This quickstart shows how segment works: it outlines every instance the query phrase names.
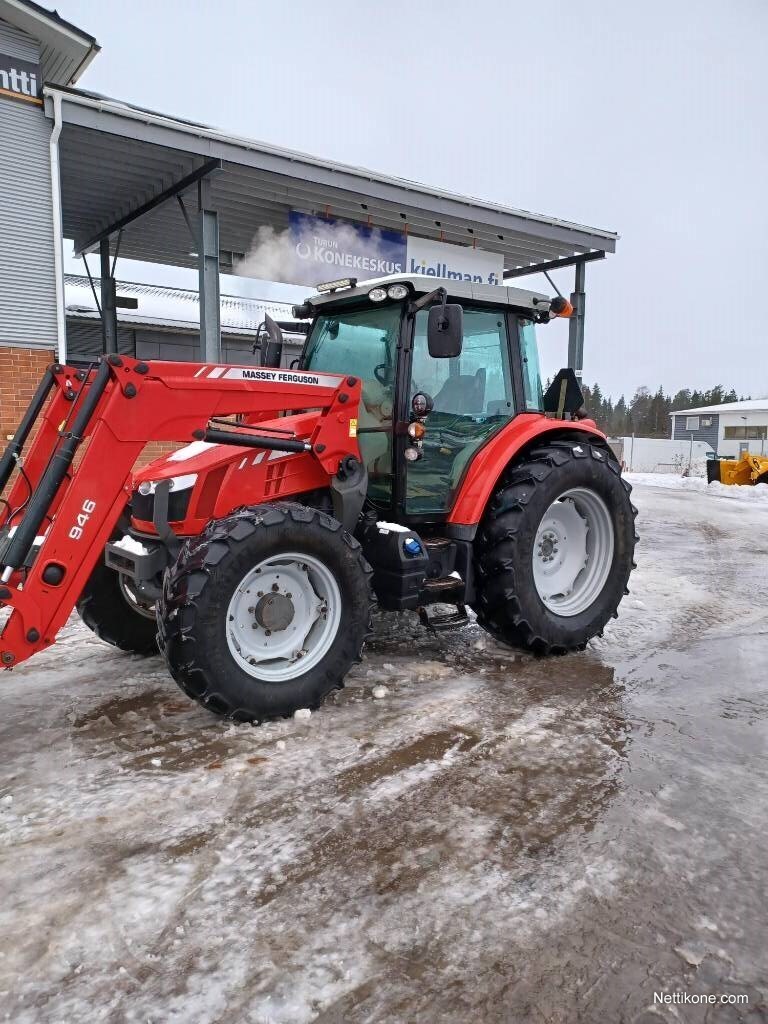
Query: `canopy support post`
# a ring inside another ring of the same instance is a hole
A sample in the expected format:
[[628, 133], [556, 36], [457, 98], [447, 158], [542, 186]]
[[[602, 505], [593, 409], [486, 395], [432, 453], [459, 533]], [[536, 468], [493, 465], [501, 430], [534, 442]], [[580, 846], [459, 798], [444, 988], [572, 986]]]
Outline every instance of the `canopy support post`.
[[116, 304], [116, 283], [110, 263], [110, 242], [108, 236], [101, 239], [99, 243], [101, 278], [101, 309], [103, 352], [109, 354], [118, 353], [118, 340]]
[[567, 366], [573, 369], [577, 378], [581, 383], [583, 366], [584, 329], [585, 309], [585, 261], [578, 261], [575, 265], [575, 277], [574, 290], [571, 294], [570, 301], [574, 311], [569, 321], [568, 361]]
[[219, 266], [219, 231], [218, 212], [212, 209], [210, 180], [207, 176], [198, 181], [198, 255], [200, 322], [200, 352], [201, 360], [206, 363], [217, 363], [221, 361], [220, 295]]

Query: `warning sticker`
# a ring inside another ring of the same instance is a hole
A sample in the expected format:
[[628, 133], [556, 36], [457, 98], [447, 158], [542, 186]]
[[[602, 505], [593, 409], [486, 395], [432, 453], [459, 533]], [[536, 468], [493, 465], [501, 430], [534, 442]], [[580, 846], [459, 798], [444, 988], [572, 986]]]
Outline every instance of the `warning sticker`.
[[357, 435], [358, 420], [356, 418], [352, 418], [349, 422], [349, 437], [356, 437]]

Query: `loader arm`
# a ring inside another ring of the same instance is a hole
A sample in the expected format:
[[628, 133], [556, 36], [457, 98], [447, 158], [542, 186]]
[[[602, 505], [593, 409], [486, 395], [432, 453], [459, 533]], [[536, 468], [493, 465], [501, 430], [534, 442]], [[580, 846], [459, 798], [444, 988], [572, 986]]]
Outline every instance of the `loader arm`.
[[[0, 606], [11, 610], [0, 635], [0, 664], [8, 669], [50, 645], [72, 611], [131, 494], [132, 468], [148, 441], [187, 443], [201, 432], [212, 440], [210, 419], [241, 415], [251, 424], [245, 437], [234, 425], [219, 442], [259, 447], [258, 421], [291, 410], [314, 410], [307, 434], [293, 442], [320, 464], [331, 485], [343, 490], [349, 474], [348, 456], [360, 461], [355, 429], [361, 392], [360, 379], [333, 374], [238, 366], [204, 366], [189, 363], [151, 362], [110, 355], [89, 371], [54, 365], [47, 372], [15, 436], [0, 460], [0, 489], [7, 483], [27, 438], [39, 419], [38, 431], [23, 465], [24, 475], [18, 475], [0, 512], [0, 525], [14, 528], [0, 552]], [[43, 539], [30, 566], [25, 567], [37, 536]], [[274, 436], [261, 438], [264, 448], [274, 447]]]

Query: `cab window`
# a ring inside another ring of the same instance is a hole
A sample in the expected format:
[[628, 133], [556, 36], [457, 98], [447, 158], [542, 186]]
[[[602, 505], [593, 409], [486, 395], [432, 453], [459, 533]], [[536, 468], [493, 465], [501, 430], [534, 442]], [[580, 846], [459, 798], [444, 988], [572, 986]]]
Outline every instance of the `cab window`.
[[397, 347], [403, 306], [399, 304], [365, 309], [354, 312], [339, 311], [333, 315], [319, 317], [308, 340], [302, 364], [306, 369], [358, 376], [362, 381], [362, 396], [358, 416], [358, 444], [369, 475], [369, 499], [383, 506], [390, 504], [392, 492], [392, 434]]
[[506, 318], [504, 311], [465, 307], [463, 348], [460, 356], [453, 359], [434, 359], [429, 355], [427, 341], [428, 310], [418, 312], [415, 323], [411, 384], [411, 395], [422, 390], [433, 398], [434, 409], [427, 418], [422, 459], [407, 465], [406, 511], [411, 514], [449, 511], [465, 469], [474, 452], [515, 415]]
[[521, 354], [524, 395], [526, 406], [526, 411], [535, 412], [543, 411], [543, 390], [542, 386], [535, 329], [533, 322], [520, 319], [519, 324], [519, 334]]

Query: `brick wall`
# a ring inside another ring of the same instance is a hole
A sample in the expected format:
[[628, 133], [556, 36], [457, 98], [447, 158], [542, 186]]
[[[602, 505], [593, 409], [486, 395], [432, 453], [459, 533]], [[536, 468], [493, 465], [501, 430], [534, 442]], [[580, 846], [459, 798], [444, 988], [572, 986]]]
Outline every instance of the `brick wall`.
[[5, 346], [0, 346], [0, 441], [4, 448], [8, 436], [14, 433], [19, 421], [26, 410], [34, 394], [46, 368], [55, 360], [55, 353], [50, 350], [43, 350]]
[[[36, 390], [44, 371], [55, 359], [55, 352], [47, 350], [38, 350], [18, 347], [0, 346], [0, 452], [5, 447], [8, 437], [14, 433]], [[159, 457], [181, 447], [178, 443], [151, 442], [145, 447], [134, 468], [139, 468]], [[79, 452], [81, 458], [84, 449]]]
[[184, 446], [178, 443], [156, 442], [150, 442], [144, 449], [135, 464], [134, 469], [140, 468], [146, 465], [150, 462], [158, 458]]

